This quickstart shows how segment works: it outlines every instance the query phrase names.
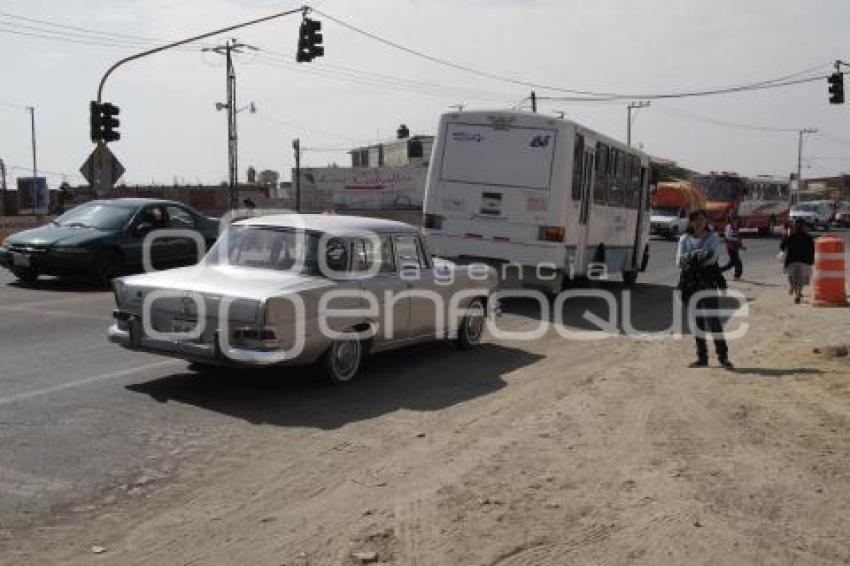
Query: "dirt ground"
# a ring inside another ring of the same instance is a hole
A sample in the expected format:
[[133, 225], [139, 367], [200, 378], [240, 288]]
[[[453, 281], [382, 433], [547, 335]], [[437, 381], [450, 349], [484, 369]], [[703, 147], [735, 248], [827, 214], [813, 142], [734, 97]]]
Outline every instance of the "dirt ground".
[[[395, 407], [372, 411], [370, 405], [389, 402], [364, 378], [337, 394], [349, 397], [352, 417], [325, 415], [322, 427], [287, 421], [282, 415], [206, 433], [193, 451], [134, 487], [62, 514], [57, 524], [35, 528], [7, 559], [6, 564], [357, 565], [356, 552], [375, 552], [379, 563], [425, 565], [740, 564], [850, 565], [850, 360], [814, 354], [813, 347], [837, 341], [847, 343], [847, 310], [793, 306], [778, 277], [766, 284], [734, 284], [750, 298], [750, 332], [731, 346], [738, 371], [684, 369], [693, 356], [692, 339], [643, 341], [620, 336], [594, 342], [566, 342], [552, 333], [534, 342], [489, 342], [462, 375], [446, 376], [456, 355], [443, 345], [424, 346], [425, 358], [435, 361], [404, 379], [436, 379], [434, 388], [418, 388]], [[405, 354], [396, 353], [377, 370], [388, 374], [403, 366]], [[535, 324], [533, 317], [505, 317], [516, 327]], [[175, 431], [183, 447], [194, 431]], [[291, 395], [327, 395], [304, 387]], [[319, 413], [327, 409], [323, 401], [309, 406]], [[450, 378], [452, 398], [445, 396]]]

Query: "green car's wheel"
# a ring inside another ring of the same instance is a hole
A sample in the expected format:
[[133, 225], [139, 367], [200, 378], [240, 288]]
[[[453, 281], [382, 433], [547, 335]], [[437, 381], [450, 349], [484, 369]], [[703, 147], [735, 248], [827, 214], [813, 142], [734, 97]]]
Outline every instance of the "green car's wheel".
[[19, 280], [25, 283], [34, 283], [38, 279], [39, 275], [37, 271], [33, 268], [16, 268], [12, 270], [13, 275]]
[[92, 263], [91, 279], [98, 287], [108, 287], [112, 279], [121, 274], [123, 263], [121, 256], [116, 252], [112, 250], [104, 250], [96, 255]]

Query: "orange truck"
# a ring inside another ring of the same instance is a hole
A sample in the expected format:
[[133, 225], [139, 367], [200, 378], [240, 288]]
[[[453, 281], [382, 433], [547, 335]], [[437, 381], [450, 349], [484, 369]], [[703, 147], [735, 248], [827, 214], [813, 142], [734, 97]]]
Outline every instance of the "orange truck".
[[706, 204], [705, 196], [695, 185], [688, 181], [680, 180], [681, 181], [660, 182], [651, 195], [651, 209], [650, 228], [651, 234], [675, 239], [687, 229], [689, 215], [691, 211], [705, 208]]

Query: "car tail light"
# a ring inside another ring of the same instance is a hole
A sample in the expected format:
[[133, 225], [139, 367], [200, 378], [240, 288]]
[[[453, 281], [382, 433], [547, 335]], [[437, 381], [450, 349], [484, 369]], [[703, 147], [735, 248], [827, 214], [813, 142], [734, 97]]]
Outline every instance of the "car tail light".
[[562, 226], [539, 226], [539, 240], [553, 242], [563, 242], [565, 237], [565, 228]]
[[443, 216], [434, 214], [423, 214], [422, 223], [423, 228], [432, 229], [441, 229], [443, 221]]

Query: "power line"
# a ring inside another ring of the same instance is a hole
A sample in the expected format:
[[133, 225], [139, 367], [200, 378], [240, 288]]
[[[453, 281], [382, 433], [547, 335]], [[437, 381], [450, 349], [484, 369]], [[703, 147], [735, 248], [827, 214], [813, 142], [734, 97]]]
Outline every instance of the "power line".
[[[124, 34], [101, 32], [76, 27], [16, 16], [5, 16], [39, 22], [51, 27], [45, 27], [0, 20], [0, 33], [8, 33], [17, 35], [62, 41], [80, 44], [109, 47], [115, 47], [138, 48], [167, 41], [162, 39]], [[60, 28], [67, 28], [73, 30], [82, 30], [82, 33], [78, 31], [66, 31]], [[6, 13], [0, 12], [0, 18], [4, 17]], [[187, 48], [192, 51], [197, 48]], [[53, 27], [61, 29], [50, 29]]]
[[[699, 91], [689, 91], [669, 93], [621, 93], [590, 91], [544, 84], [493, 73], [443, 59], [387, 39], [343, 21], [315, 8], [310, 9], [331, 21], [351, 31], [398, 50], [434, 63], [489, 79], [532, 88], [564, 93], [587, 98], [603, 100], [626, 99], [655, 99], [695, 97], [780, 87], [823, 79], [826, 75], [791, 81], [787, 79], [823, 68], [826, 65], [820, 65], [811, 69], [772, 79], [737, 86], [713, 88]], [[567, 100], [569, 99], [548, 97], [552, 100]]]
[[13, 22], [1, 22], [8, 26], [13, 25], [21, 27], [44, 31], [52, 33], [69, 34], [84, 36], [95, 36], [95, 39], [109, 40], [113, 41], [117, 40], [123, 43], [132, 42], [139, 45], [144, 45], [156, 43], [166, 43], [171, 40], [160, 37], [139, 35], [124, 33], [108, 32], [41, 19], [12, 14], [4, 11], [0, 11], [0, 18], [3, 18], [34, 23], [58, 29], [46, 29]]
[[655, 111], [665, 114], [682, 117], [722, 127], [744, 130], [783, 133], [797, 133], [799, 128], [787, 128], [766, 126], [742, 124], [722, 120], [694, 113], [662, 106], [656, 106]]
[[[366, 75], [359, 77], [351, 75], [343, 75], [323, 70], [317, 67], [310, 68], [298, 67], [299, 71], [319, 77], [338, 81], [342, 81], [385, 89], [407, 92], [421, 96], [434, 97], [442, 99], [455, 101], [459, 95], [459, 91], [441, 93], [433, 90], [425, 90], [420, 87], [410, 86], [400, 83], [395, 83], [370, 77]], [[285, 69], [292, 69], [289, 65], [278, 61], [258, 57], [255, 63]], [[507, 98], [499, 99], [494, 97], [487, 100], [505, 103]], [[485, 100], [484, 98], [477, 96], [469, 96], [465, 98], [476, 100]]]
[[832, 134], [821, 131], [820, 136], [828, 140], [841, 144], [850, 145], [850, 140], [839, 137]]
[[[459, 88], [455, 86], [406, 78], [396, 75], [391, 75], [362, 70], [349, 67], [322, 62], [318, 68], [328, 73], [339, 73], [346, 76], [364, 77], [377, 81], [384, 81], [390, 84], [398, 84], [413, 88], [422, 88], [447, 90], [453, 93], [468, 93], [473, 96], [478, 96], [482, 100], [497, 100], [501, 102], [512, 99], [511, 95], [503, 95], [489, 91], [465, 88]], [[264, 49], [262, 51], [271, 59], [299, 68], [303, 67], [294, 63], [284, 54], [272, 50]]]

